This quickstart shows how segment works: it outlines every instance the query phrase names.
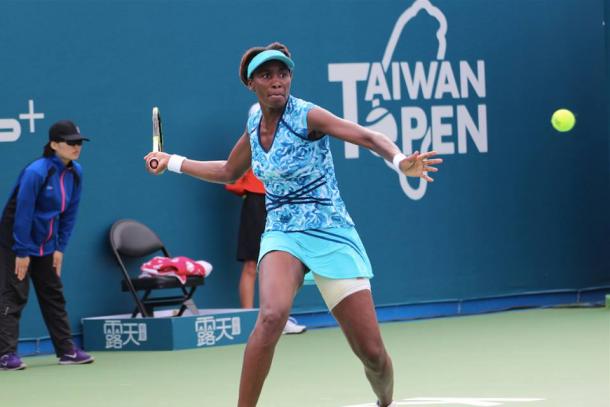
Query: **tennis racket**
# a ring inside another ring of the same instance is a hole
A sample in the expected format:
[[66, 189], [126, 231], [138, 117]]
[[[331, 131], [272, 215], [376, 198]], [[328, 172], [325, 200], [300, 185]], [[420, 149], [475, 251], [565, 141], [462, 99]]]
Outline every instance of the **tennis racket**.
[[[159, 152], [163, 151], [163, 135], [161, 118], [159, 108], [157, 107], [153, 107], [152, 112], [152, 152]], [[150, 168], [155, 169], [157, 168], [159, 163], [157, 159], [154, 158], [149, 161]]]

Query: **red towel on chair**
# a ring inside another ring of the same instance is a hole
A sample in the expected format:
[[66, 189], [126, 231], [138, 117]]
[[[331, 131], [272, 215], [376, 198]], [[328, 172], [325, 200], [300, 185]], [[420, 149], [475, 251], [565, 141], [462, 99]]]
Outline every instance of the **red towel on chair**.
[[140, 266], [141, 272], [140, 277], [171, 276], [175, 277], [180, 280], [183, 285], [189, 276], [200, 276], [207, 277], [211, 272], [213, 268], [210, 263], [202, 260], [196, 261], [186, 257], [182, 256], [172, 258], [156, 256]]

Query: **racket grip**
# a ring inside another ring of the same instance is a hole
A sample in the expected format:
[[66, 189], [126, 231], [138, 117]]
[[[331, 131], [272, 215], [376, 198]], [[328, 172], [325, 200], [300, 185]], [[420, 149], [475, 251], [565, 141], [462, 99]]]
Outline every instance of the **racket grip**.
[[155, 169], [157, 168], [159, 163], [157, 159], [154, 158], [149, 161], [149, 166], [151, 169]]

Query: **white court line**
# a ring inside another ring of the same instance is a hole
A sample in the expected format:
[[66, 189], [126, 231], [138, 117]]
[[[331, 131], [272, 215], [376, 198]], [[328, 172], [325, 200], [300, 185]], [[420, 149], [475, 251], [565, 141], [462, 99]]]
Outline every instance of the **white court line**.
[[[394, 401], [392, 406], [417, 406], [440, 405], [464, 406], [483, 407], [489, 407], [500, 406], [509, 403], [523, 403], [546, 400], [539, 398], [498, 398], [476, 397], [419, 397], [415, 398], [412, 398]], [[368, 403], [364, 404], [342, 406], [345, 407], [376, 407], [376, 403]]]

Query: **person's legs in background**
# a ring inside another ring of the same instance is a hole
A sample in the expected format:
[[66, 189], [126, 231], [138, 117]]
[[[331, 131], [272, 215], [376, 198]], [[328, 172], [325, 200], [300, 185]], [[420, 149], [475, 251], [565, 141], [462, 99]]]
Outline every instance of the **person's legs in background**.
[[55, 351], [61, 365], [85, 364], [94, 362], [94, 358], [90, 355], [76, 347], [73, 342], [71, 330], [66, 309], [66, 303], [63, 291], [63, 285], [61, 279], [57, 274], [53, 264], [53, 254], [41, 257], [31, 257], [30, 274], [37, 295], [40, 308], [42, 315], [52, 340]]
[[239, 292], [240, 304], [242, 308], [253, 308], [254, 304], [255, 288], [257, 276], [257, 264], [260, 247], [260, 239], [265, 227], [266, 213], [264, 199], [264, 195], [247, 193], [243, 200], [241, 211], [236, 259], [243, 263], [239, 285]]
[[247, 260], [243, 262], [242, 271], [239, 286], [239, 290], [240, 304], [242, 308], [254, 308], [254, 293], [257, 274], [257, 264], [256, 260]]
[[0, 246], [0, 293], [0, 370], [23, 370], [26, 366], [17, 355], [17, 350], [19, 331], [19, 323], [22, 311], [27, 302], [29, 287], [29, 274], [20, 282], [15, 274], [15, 254], [9, 249]]

